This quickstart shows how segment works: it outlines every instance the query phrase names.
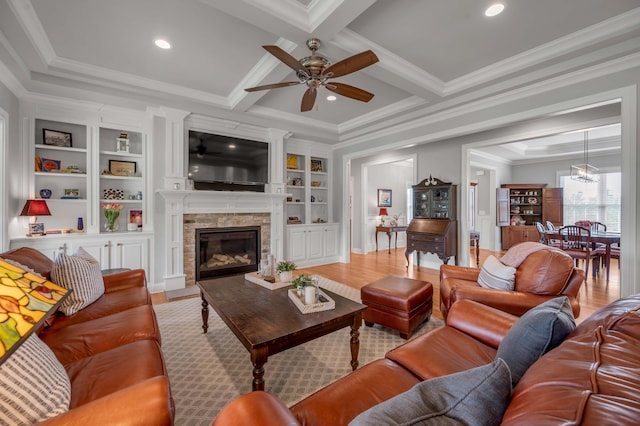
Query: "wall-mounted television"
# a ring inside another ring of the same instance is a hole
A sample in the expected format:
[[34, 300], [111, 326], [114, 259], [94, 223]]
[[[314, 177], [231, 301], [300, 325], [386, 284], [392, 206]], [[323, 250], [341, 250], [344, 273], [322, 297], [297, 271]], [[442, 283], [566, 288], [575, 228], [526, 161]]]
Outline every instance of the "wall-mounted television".
[[195, 190], [247, 191], [264, 192], [265, 185], [268, 184], [269, 170], [269, 143], [243, 139], [189, 130], [188, 176], [194, 183]]

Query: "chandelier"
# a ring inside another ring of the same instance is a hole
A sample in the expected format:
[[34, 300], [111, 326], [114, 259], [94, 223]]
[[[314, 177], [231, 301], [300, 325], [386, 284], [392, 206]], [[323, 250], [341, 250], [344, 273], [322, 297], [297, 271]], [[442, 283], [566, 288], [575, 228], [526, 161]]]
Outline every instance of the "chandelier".
[[588, 131], [584, 131], [584, 163], [577, 165], [572, 165], [570, 171], [571, 179], [577, 181], [585, 183], [594, 183], [599, 181], [599, 169], [589, 164], [588, 163]]

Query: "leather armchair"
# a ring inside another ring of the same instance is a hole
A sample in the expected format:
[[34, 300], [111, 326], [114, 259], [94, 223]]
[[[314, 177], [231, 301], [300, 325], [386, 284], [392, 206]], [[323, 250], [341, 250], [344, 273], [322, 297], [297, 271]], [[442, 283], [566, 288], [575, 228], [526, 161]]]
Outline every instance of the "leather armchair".
[[516, 270], [514, 291], [500, 290], [481, 287], [477, 282], [480, 269], [449, 265], [442, 265], [440, 272], [440, 307], [442, 314], [445, 319], [449, 310], [456, 300], [469, 299], [514, 315], [521, 316], [528, 310], [550, 299], [563, 295], [568, 297], [571, 303], [574, 315], [577, 319], [580, 312], [579, 291], [584, 279], [584, 271], [575, 268], [571, 257], [561, 252], [554, 250], [540, 250], [529, 255]]

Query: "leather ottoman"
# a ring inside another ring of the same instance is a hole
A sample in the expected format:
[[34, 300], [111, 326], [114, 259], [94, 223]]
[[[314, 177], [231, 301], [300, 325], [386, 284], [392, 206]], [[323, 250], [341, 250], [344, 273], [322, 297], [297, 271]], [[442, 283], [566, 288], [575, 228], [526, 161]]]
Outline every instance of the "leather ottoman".
[[432, 312], [433, 287], [431, 283], [419, 280], [402, 277], [389, 276], [368, 284], [361, 288], [361, 302], [369, 308], [363, 314], [365, 325], [370, 326], [376, 323], [399, 331], [402, 338], [407, 339], [417, 326], [429, 319]]

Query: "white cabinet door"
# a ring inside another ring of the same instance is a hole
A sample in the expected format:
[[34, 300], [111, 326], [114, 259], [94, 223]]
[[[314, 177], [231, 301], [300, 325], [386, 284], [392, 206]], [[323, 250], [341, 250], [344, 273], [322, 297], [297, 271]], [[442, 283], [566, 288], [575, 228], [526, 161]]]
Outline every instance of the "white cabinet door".
[[311, 227], [306, 230], [307, 246], [307, 259], [311, 259], [320, 258], [324, 256], [324, 243], [325, 235], [324, 228], [316, 227]]
[[73, 254], [81, 247], [100, 263], [101, 269], [111, 269], [110, 262], [111, 264], [110, 254], [111, 256], [110, 250], [109, 241], [100, 239], [98, 240], [88, 240], [80, 242], [74, 242], [73, 247], [71, 252], [66, 254]]
[[287, 230], [287, 260], [295, 262], [305, 261], [306, 257], [306, 228], [298, 226], [294, 227], [289, 227]]
[[145, 238], [144, 239], [124, 240], [116, 240], [112, 242], [112, 268], [145, 269], [148, 275], [148, 250], [149, 240]]
[[324, 229], [324, 256], [329, 257], [338, 256], [338, 226], [336, 225], [334, 226], [329, 226]]

